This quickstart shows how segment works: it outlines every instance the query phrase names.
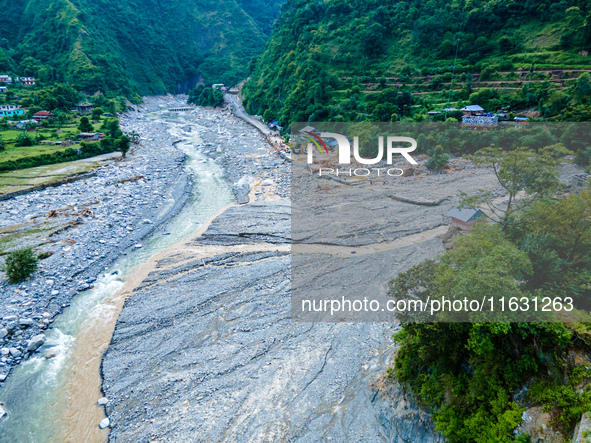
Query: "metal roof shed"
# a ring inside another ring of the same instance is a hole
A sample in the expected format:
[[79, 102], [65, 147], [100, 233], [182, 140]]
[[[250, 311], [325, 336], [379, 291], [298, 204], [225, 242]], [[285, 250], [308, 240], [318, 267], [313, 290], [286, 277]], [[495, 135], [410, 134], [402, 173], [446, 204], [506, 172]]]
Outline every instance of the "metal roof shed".
[[461, 107], [461, 111], [468, 112], [481, 112], [485, 109], [478, 105], [469, 105], [462, 108]]
[[452, 226], [457, 227], [463, 230], [467, 230], [471, 228], [479, 218], [486, 217], [486, 216], [480, 209], [466, 208], [462, 209], [458, 208], [452, 208], [446, 215], [452, 218]]

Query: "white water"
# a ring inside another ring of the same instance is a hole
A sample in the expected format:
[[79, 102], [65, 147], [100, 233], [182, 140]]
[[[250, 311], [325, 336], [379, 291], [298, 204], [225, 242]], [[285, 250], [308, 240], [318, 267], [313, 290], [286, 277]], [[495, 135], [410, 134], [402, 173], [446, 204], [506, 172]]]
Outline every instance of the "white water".
[[[125, 279], [132, 274], [135, 268], [145, 262], [154, 254], [173, 245], [196, 231], [210, 218], [233, 201], [231, 188], [223, 177], [223, 170], [217, 163], [193, 146], [201, 142], [199, 133], [206, 129], [194, 123], [194, 117], [188, 114], [170, 114], [164, 111], [149, 115], [149, 120], [159, 120], [167, 123], [173, 139], [183, 140], [175, 146], [187, 154], [186, 171], [193, 174], [194, 191], [180, 213], [142, 242], [143, 248], [127, 252], [108, 271], [97, 279], [94, 288], [79, 294], [56, 320], [46, 333], [47, 339], [44, 348], [51, 347], [43, 353], [50, 352], [56, 356], [47, 359], [42, 352], [16, 366], [0, 391], [0, 399], [8, 413], [8, 417], [0, 421], [0, 442], [18, 443], [22, 442], [41, 443], [55, 440], [62, 433], [65, 426], [64, 413], [67, 407], [67, 399], [62, 397], [71, 374], [68, 368], [76, 340], [91, 322], [101, 322], [115, 315], [113, 305], [106, 301], [123, 287]], [[181, 129], [188, 125], [194, 130], [188, 134]]]

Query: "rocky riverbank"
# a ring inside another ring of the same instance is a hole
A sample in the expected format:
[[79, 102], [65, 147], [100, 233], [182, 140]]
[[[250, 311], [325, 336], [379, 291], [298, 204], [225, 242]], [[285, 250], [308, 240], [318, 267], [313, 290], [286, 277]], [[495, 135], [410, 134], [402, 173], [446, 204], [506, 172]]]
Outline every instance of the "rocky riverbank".
[[[4, 381], [13, 366], [25, 359], [34, 351], [51, 353], [43, 344], [43, 332], [76, 295], [92, 287], [98, 276], [116, 259], [130, 249], [142, 247], [141, 240], [180, 210], [190, 193], [192, 186], [191, 178], [183, 170], [185, 155], [173, 146], [174, 141], [163, 125], [155, 124], [138, 127], [135, 123], [137, 111], [132, 111], [121, 117], [121, 128], [126, 131], [135, 130], [143, 136], [140, 145], [134, 145], [125, 161], [112, 161], [96, 169], [88, 179], [29, 193], [0, 203], [0, 240], [5, 251], [24, 246], [35, 246], [36, 252], [51, 255], [40, 262], [39, 270], [28, 280], [18, 285], [9, 285], [0, 272], [0, 354], [0, 381]], [[147, 99], [142, 112], [158, 105], [159, 99]], [[181, 102], [183, 97], [169, 100]]]
[[[191, 175], [184, 170], [185, 154], [174, 146], [180, 136], [171, 133], [167, 124], [145, 119], [150, 113], [185, 104], [186, 96], [148, 97], [143, 103], [120, 117], [122, 130], [139, 132], [141, 143], [133, 146], [125, 161], [111, 161], [99, 167], [86, 179], [21, 195], [0, 203], [0, 240], [5, 251], [30, 246], [49, 257], [40, 262], [39, 270], [28, 280], [18, 285], [9, 285], [0, 271], [0, 382], [6, 380], [11, 368], [36, 351], [52, 355], [47, 346], [43, 347], [44, 332], [77, 294], [93, 287], [96, 280], [117, 258], [131, 250], [141, 248], [142, 239], [176, 214], [187, 200], [193, 189]], [[236, 196], [242, 201], [264, 199], [289, 193], [288, 173], [277, 173], [279, 167], [287, 168], [283, 159], [269, 155], [264, 137], [250, 126], [227, 111], [195, 108], [192, 113], [194, 123], [200, 126], [203, 143], [195, 147], [221, 163], [230, 181], [235, 182]], [[196, 128], [186, 124], [181, 130], [186, 137]], [[251, 184], [254, 192], [249, 197]]]

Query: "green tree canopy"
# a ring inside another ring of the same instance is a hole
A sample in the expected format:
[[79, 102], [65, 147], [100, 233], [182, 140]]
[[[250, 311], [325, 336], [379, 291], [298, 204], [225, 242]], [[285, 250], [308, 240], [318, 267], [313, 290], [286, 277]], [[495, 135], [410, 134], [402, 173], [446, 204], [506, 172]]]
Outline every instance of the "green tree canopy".
[[538, 198], [547, 195], [560, 187], [559, 176], [557, 169], [561, 158], [570, 152], [560, 144], [541, 148], [537, 152], [527, 148], [520, 148], [510, 151], [495, 147], [484, 148], [468, 158], [476, 165], [491, 167], [499, 183], [506, 193], [507, 199], [503, 207], [492, 196], [490, 192], [480, 191], [477, 195], [469, 196], [463, 193], [463, 198], [461, 203], [463, 207], [478, 207], [483, 204], [487, 205], [492, 214], [491, 218], [502, 225], [504, 230], [511, 223], [513, 213], [517, 208], [517, 197], [520, 192], [524, 194], [520, 200], [519, 207], [523, 208]]
[[103, 110], [101, 107], [97, 107], [92, 109], [92, 119], [95, 120], [99, 120], [102, 114], [103, 114]]
[[89, 132], [89, 133], [94, 131], [94, 129], [88, 118], [89, 117], [83, 116], [80, 119], [79, 125], [78, 126], [78, 130], [81, 132]]
[[116, 149], [122, 153], [122, 157], [125, 158], [128, 151], [129, 151], [130, 147], [130, 140], [126, 135], [122, 135], [122, 136], [115, 140], [114, 142]]

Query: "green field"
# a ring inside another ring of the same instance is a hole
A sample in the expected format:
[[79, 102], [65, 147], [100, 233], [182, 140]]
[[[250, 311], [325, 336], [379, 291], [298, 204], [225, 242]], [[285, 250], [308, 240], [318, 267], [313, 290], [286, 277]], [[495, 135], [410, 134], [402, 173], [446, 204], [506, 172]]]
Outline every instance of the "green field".
[[[32, 157], [37, 156], [43, 154], [51, 154], [57, 152], [62, 151], [67, 148], [57, 145], [34, 145], [36, 146], [24, 147], [9, 147], [4, 151], [0, 153], [0, 163], [6, 161], [15, 160], [26, 157]], [[68, 147], [73, 147], [75, 148], [80, 145], [77, 145], [76, 144]]]
[[46, 222], [38, 223], [30, 222], [20, 225], [14, 225], [0, 229], [0, 256], [17, 247], [25, 241], [27, 245], [36, 246], [44, 243], [43, 234], [56, 228], [56, 223], [45, 221]]
[[[80, 131], [78, 129], [79, 117], [75, 120], [65, 125], [61, 126], [61, 133], [57, 132], [57, 128], [40, 128], [30, 132], [26, 132], [22, 130], [12, 129], [0, 131], [0, 135], [6, 143], [6, 147], [4, 151], [0, 151], [0, 164], [4, 162], [21, 159], [27, 157], [34, 157], [45, 154], [51, 154], [62, 151], [68, 148], [76, 148], [81, 147], [79, 143], [69, 146], [64, 146], [40, 143], [33, 146], [23, 147], [14, 146], [19, 135], [25, 134], [34, 139], [42, 135], [46, 140], [53, 141], [73, 140]], [[102, 122], [93, 123], [94, 132], [99, 132]]]

